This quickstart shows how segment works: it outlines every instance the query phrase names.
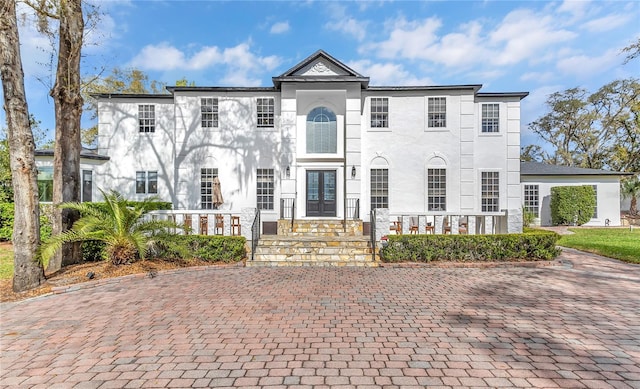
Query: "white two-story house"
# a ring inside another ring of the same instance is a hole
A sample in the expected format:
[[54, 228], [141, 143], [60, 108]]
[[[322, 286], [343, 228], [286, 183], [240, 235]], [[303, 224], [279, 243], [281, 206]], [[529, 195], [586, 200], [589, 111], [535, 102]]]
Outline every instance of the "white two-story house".
[[[93, 167], [93, 188], [115, 189], [132, 200], [153, 194], [173, 203], [175, 210], [218, 209], [233, 213], [246, 208], [260, 208], [263, 222], [274, 222], [284, 216], [299, 219], [330, 219], [359, 218], [368, 222], [371, 209], [386, 208], [393, 218], [408, 215], [427, 217], [456, 215], [458, 222], [469, 216], [496, 215], [503, 217], [499, 230], [505, 232], [521, 232], [520, 145], [520, 103], [527, 92], [480, 93], [481, 85], [415, 86], [370, 86], [368, 77], [359, 74], [325, 52], [318, 51], [273, 80], [272, 87], [228, 87], [182, 86], [167, 87], [169, 94], [151, 95], [98, 94], [99, 120], [98, 155], [110, 157]], [[224, 201], [220, 205], [214, 195], [214, 178], [219, 180]]]

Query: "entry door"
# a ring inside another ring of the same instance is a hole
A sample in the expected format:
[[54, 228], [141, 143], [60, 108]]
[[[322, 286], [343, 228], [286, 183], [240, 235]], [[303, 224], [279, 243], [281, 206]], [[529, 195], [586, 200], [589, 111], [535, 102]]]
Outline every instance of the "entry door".
[[309, 217], [336, 217], [336, 170], [307, 170], [306, 199], [306, 215]]

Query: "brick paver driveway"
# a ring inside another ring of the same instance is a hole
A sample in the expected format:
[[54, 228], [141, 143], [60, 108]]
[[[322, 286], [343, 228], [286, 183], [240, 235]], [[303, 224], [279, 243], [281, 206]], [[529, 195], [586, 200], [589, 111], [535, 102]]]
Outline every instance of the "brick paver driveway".
[[541, 387], [640, 388], [640, 267], [573, 253], [564, 253], [565, 265], [540, 268], [391, 268], [369, 269], [347, 268], [231, 268], [163, 274], [2, 306], [2, 348], [0, 382], [3, 387], [90, 388], [131, 387], [358, 387]]

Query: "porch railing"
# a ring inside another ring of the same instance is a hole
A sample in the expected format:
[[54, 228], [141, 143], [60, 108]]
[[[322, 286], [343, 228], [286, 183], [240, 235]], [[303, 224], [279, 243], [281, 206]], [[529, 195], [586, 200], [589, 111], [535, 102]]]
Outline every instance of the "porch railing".
[[396, 234], [403, 234], [414, 233], [423, 234], [427, 233], [434, 234], [494, 234], [507, 233], [507, 217], [506, 212], [474, 213], [456, 212], [403, 213], [401, 214], [390, 212], [390, 222], [392, 225], [392, 230], [397, 229]]
[[355, 220], [360, 219], [360, 199], [358, 198], [347, 198], [346, 209], [346, 218]]
[[241, 212], [213, 210], [156, 210], [150, 212], [145, 216], [147, 220], [169, 220], [182, 227], [171, 231], [174, 233], [183, 234], [216, 235], [241, 235]]
[[295, 198], [280, 198], [280, 219], [291, 219], [291, 231], [293, 231], [295, 216], [296, 205], [295, 204]]
[[260, 236], [260, 230], [261, 226], [260, 217], [260, 210], [261, 209], [257, 208], [251, 229], [251, 238], [252, 236], [251, 245], [251, 259], [253, 262], [255, 254]]

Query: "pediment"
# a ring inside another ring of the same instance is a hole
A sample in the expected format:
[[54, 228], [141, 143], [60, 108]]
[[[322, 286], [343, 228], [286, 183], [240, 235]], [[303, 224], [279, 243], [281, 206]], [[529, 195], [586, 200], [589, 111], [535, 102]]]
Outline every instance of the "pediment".
[[334, 64], [328, 61], [324, 58], [320, 58], [304, 66], [292, 74], [294, 76], [349, 76], [350, 74], [345, 71]]
[[363, 76], [328, 54], [322, 50], [319, 50], [279, 76], [273, 78], [274, 86], [279, 89], [281, 82], [339, 82], [343, 81], [348, 82], [359, 82], [364, 89], [368, 86], [369, 78]]

